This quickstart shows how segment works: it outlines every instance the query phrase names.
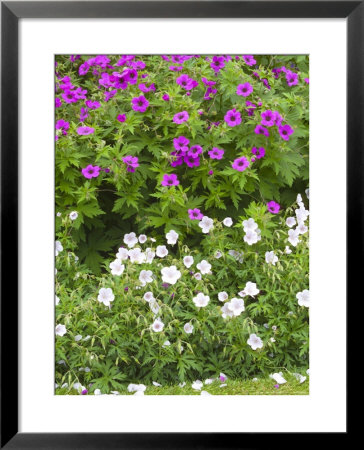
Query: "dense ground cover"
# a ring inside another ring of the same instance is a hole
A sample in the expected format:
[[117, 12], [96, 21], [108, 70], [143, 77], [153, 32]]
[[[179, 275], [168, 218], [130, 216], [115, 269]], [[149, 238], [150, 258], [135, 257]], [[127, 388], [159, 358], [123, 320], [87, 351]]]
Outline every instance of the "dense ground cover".
[[229, 379], [246, 380], [286, 370], [303, 374], [308, 368], [308, 108], [308, 59], [304, 56], [137, 56], [57, 57], [56, 70], [56, 382], [59, 386], [80, 383], [81, 391], [122, 392], [129, 383], [161, 383], [163, 387], [223, 375]]

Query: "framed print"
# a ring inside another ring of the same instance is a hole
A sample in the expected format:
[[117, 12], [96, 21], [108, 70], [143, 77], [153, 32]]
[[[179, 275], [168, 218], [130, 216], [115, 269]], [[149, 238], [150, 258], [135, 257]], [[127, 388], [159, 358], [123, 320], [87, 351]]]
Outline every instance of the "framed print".
[[256, 445], [281, 433], [301, 433], [304, 440], [312, 433], [337, 433], [347, 437], [346, 386], [346, 303], [358, 287], [360, 266], [352, 264], [353, 248], [362, 248], [362, 125], [363, 2], [263, 2], [117, 1], [113, 2], [2, 2], [1, 120], [1, 446], [5, 448], [237, 448]]

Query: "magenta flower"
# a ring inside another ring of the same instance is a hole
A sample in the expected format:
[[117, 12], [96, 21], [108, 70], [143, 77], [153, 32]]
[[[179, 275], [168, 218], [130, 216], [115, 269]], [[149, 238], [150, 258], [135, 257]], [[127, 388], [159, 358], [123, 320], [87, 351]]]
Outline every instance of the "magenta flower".
[[87, 167], [82, 169], [82, 174], [83, 174], [85, 178], [90, 179], [94, 177], [98, 177], [98, 176], [100, 172], [100, 168], [101, 167], [97, 166], [88, 165]]
[[225, 122], [231, 127], [239, 125], [241, 122], [241, 116], [240, 112], [236, 111], [235, 107], [234, 109], [227, 111], [226, 115], [224, 117]]
[[69, 122], [65, 121], [62, 119], [61, 119], [57, 121], [56, 124], [55, 128], [61, 130], [63, 135], [67, 135], [67, 130], [68, 130], [70, 126]]
[[88, 71], [90, 67], [88, 63], [86, 62], [85, 62], [79, 66], [79, 75], [85, 75]]
[[181, 156], [178, 151], [173, 151], [175, 152], [171, 152], [171, 156], [173, 157], [170, 163], [171, 166], [174, 167], [178, 166], [183, 164], [184, 157], [182, 156], [186, 153], [184, 152], [183, 151]]
[[276, 116], [271, 110], [268, 110], [261, 113], [262, 122], [261, 120], [262, 125], [269, 126], [269, 127], [274, 125]]
[[101, 105], [98, 101], [96, 101], [86, 100], [85, 103], [88, 108], [92, 110], [98, 109]]
[[189, 149], [188, 150], [189, 139], [183, 136], [179, 136], [178, 138], [174, 138], [173, 141], [174, 148], [178, 151], [183, 151], [181, 152], [186, 153]]
[[211, 170], [207, 173], [210, 175], [213, 175], [214, 171], [213, 173], [213, 170]]
[[268, 211], [272, 213], [272, 214], [276, 214], [278, 213], [280, 209], [280, 205], [274, 201], [271, 201], [267, 203], [267, 207]]
[[202, 81], [206, 86], [210, 86], [210, 87], [216, 84], [216, 81], [210, 81], [208, 80], [204, 77], [202, 77]]
[[245, 170], [249, 165], [249, 162], [245, 156], [235, 159], [232, 165], [232, 168], [241, 172]]
[[225, 58], [222, 56], [214, 56], [210, 65], [212, 69], [216, 72], [217, 72], [224, 67], [225, 67], [225, 62], [224, 64]]
[[212, 99], [212, 96], [217, 93], [217, 89], [211, 88], [213, 87], [208, 87], [204, 95], [204, 100], [208, 100]]
[[116, 95], [117, 91], [118, 90], [113, 90], [111, 91], [105, 92], [104, 95], [106, 103], [108, 101]]
[[188, 152], [188, 156], [195, 158], [197, 158], [203, 152], [203, 148], [199, 145], [193, 145], [195, 146], [191, 146], [190, 150]]
[[126, 119], [126, 115], [124, 114], [120, 114], [117, 116], [117, 120], [122, 123], [123, 121], [124, 123]]
[[168, 94], [164, 94], [162, 97], [163, 100], [166, 101], [170, 101], [170, 98]]
[[276, 126], [280, 126], [282, 122], [282, 117], [278, 111], [274, 111], [274, 123]]
[[[255, 156], [254, 160], [256, 159], [260, 159], [264, 157], [265, 155], [265, 149], [262, 147], [259, 148], [253, 147], [251, 151]], [[252, 160], [253, 162], [253, 159]]]
[[129, 84], [133, 85], [137, 83], [138, 75], [137, 71], [134, 69], [128, 69], [125, 75], [127, 80]]
[[185, 74], [183, 74], [176, 79], [176, 83], [180, 85], [183, 89], [187, 90], [191, 90], [198, 85], [198, 82], [192, 79], [187, 75]]
[[123, 162], [127, 165], [127, 168], [128, 172], [135, 172], [135, 168], [139, 166], [138, 159], [138, 157], [134, 157], [130, 155], [129, 155], [122, 158]]
[[80, 114], [80, 121], [83, 122], [88, 116], [88, 109], [86, 108], [81, 107]]
[[151, 91], [155, 91], [155, 86], [153, 82], [149, 87], [145, 86], [147, 85], [143, 83], [141, 84], [139, 84], [138, 87], [142, 92], [146, 93]]
[[279, 387], [279, 384], [275, 384], [274, 387], [274, 388], [279, 389], [280, 385]]
[[245, 97], [249, 96], [253, 91], [253, 88], [251, 84], [247, 82], [243, 84], [239, 84], [237, 87], [237, 92], [236, 90], [237, 95], [239, 95]]
[[286, 73], [286, 78], [288, 86], [298, 85], [298, 74], [288, 70]]
[[194, 158], [194, 157], [186, 155], [184, 157], [184, 161], [187, 165], [189, 167], [199, 166], [200, 165], [200, 161], [199, 157]]
[[262, 134], [268, 137], [269, 135], [269, 131], [267, 129], [260, 125], [257, 125], [254, 131], [255, 131], [256, 134]]
[[183, 111], [174, 115], [173, 120], [176, 124], [181, 124], [188, 120], [189, 119], [189, 115], [187, 111]]
[[208, 151], [208, 153], [211, 159], [216, 159], [220, 160], [222, 159], [224, 154], [224, 151], [225, 150], [214, 147], [213, 146], [212, 150]]
[[179, 181], [176, 174], [164, 174], [161, 182], [162, 186], [174, 186], [179, 184]]
[[148, 100], [143, 96], [139, 96], [132, 99], [132, 109], [136, 111], [143, 112], [145, 112], [149, 104]]
[[253, 55], [243, 55], [243, 59], [245, 63], [249, 66], [252, 66], [256, 64], [256, 60], [254, 59]]
[[288, 141], [291, 134], [293, 134], [294, 130], [287, 124], [286, 125], [280, 126], [279, 127], [279, 133], [283, 140]]
[[55, 107], [58, 108], [62, 106], [62, 102], [59, 98], [55, 98]]
[[189, 218], [192, 220], [201, 220], [203, 218], [203, 214], [201, 213], [200, 209], [194, 208], [196, 209], [190, 209], [188, 210]]
[[94, 128], [86, 126], [82, 126], [84, 127], [80, 127], [77, 129], [77, 133], [80, 135], [89, 135], [94, 133]]
[[308, 85], [309, 83], [309, 78], [304, 78], [304, 80]]

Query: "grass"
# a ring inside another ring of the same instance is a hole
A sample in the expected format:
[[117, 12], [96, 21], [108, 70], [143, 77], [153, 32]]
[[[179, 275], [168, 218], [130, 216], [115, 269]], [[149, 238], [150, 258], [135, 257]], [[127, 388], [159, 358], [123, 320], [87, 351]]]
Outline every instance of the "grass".
[[[270, 378], [258, 379], [257, 381], [249, 380], [232, 380], [228, 379], [225, 383], [219, 381], [215, 381], [211, 384], [203, 386], [202, 390], [214, 395], [309, 395], [309, 379], [300, 384], [292, 374], [283, 373], [287, 383], [280, 385], [279, 388], [274, 387], [277, 383]], [[192, 389], [190, 381], [182, 388], [178, 385], [170, 386], [163, 386], [159, 387], [152, 385], [148, 385], [144, 395], [201, 395], [201, 391]], [[77, 395], [76, 390], [72, 390], [57, 388], [56, 395]], [[125, 389], [119, 391], [121, 395], [134, 395], [134, 393], [128, 393], [126, 384]], [[226, 384], [224, 387], [220, 387], [221, 384]]]

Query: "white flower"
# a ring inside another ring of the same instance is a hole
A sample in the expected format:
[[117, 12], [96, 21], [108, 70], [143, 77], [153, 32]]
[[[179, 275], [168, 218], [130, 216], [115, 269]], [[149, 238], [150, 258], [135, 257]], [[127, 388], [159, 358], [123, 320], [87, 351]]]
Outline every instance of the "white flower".
[[62, 213], [61, 212], [57, 212], [56, 216], [57, 214], [57, 217], [61, 217]]
[[307, 378], [307, 377], [302, 375], [298, 373], [293, 373], [293, 374], [295, 377], [299, 382], [301, 385]]
[[210, 297], [202, 293], [198, 293], [196, 297], [193, 298], [193, 301], [197, 307], [206, 307], [210, 300]]
[[289, 246], [286, 246], [284, 251], [287, 255], [288, 254], [292, 253], [292, 251]]
[[55, 296], [55, 305], [58, 305], [60, 301], [60, 298], [57, 296]]
[[194, 274], [193, 277], [198, 280], [201, 280], [202, 278], [202, 277], [201, 273], [198, 272]]
[[186, 385], [186, 382], [181, 382], [183, 383], [179, 383], [179, 387], [182, 388]]
[[129, 384], [127, 388], [128, 392], [139, 392], [137, 391], [144, 392], [146, 390], [146, 386], [143, 384]]
[[[278, 260], [278, 258], [275, 254], [274, 251], [270, 251], [265, 253], [265, 261], [269, 264], [275, 265]], [[288, 230], [291, 231], [293, 230]]]
[[143, 297], [145, 301], [146, 300], [148, 302], [152, 301], [153, 299], [154, 301], [154, 296], [152, 292], [148, 291], [150, 292], [146, 292]]
[[152, 271], [148, 270], [142, 270], [139, 275], [139, 279], [143, 285], [144, 287], [144, 285], [153, 281], [152, 275], [153, 275]]
[[127, 260], [129, 255], [128, 252], [129, 251], [125, 248], [121, 247], [118, 249], [118, 253], [116, 254], [116, 258], [122, 260]]
[[213, 229], [213, 220], [210, 218], [206, 216], [203, 216], [202, 220], [198, 224], [200, 228], [201, 228], [203, 233], [209, 233], [210, 230]]
[[168, 340], [167, 340], [163, 343], [162, 347], [166, 347], [171, 345], [170, 341]]
[[231, 255], [236, 260], [240, 262], [241, 264], [243, 261], [243, 252], [239, 252], [235, 250], [229, 250], [229, 255]]
[[149, 238], [151, 242], [156, 242], [156, 239], [151, 237]]
[[215, 258], [218, 259], [222, 257], [222, 253], [220, 251], [216, 251], [214, 255]]
[[220, 388], [225, 387], [227, 386], [226, 382], [225, 384], [222, 384], [219, 386]]
[[293, 217], [288, 217], [286, 220], [286, 225], [291, 228], [292, 227], [296, 224], [296, 219]]
[[104, 304], [106, 306], [110, 306], [110, 302], [112, 302], [113, 301], [115, 297], [111, 288], [101, 288], [99, 291], [98, 300], [99, 302]]
[[213, 394], [211, 394], [206, 391], [201, 391], [201, 394], [200, 395], [206, 396], [210, 396]]
[[95, 389], [94, 391], [94, 395], [102, 395], [101, 392], [101, 390], [99, 389]]
[[309, 189], [308, 187], [305, 191], [305, 193], [308, 199], [309, 199]]
[[251, 231], [255, 231], [258, 227], [258, 226], [255, 222], [253, 218], [249, 218], [248, 220], [244, 220], [243, 223], [243, 227], [245, 232]]
[[123, 272], [125, 268], [124, 264], [121, 263], [121, 260], [117, 259], [112, 262], [111, 262], [109, 266], [111, 270], [111, 274], [114, 275], [118, 276], [122, 275]]
[[76, 335], [74, 339], [76, 342], [80, 341], [82, 339], [82, 335], [78, 334], [80, 335]]
[[247, 295], [243, 289], [242, 291], [238, 292], [238, 295], [241, 297], [245, 297]]
[[256, 377], [251, 380], [254, 382], [258, 381], [258, 377], [257, 379]]
[[194, 261], [194, 258], [191, 256], [185, 256], [183, 259], [183, 264], [184, 262], [185, 267], [190, 268], [192, 265]]
[[251, 282], [247, 282], [245, 287], [244, 290], [245, 294], [250, 296], [253, 297], [258, 294], [259, 294], [260, 290], [256, 288], [256, 283]]
[[228, 294], [224, 291], [218, 293], [218, 297], [219, 301], [223, 302], [227, 300], [228, 298]]
[[304, 234], [308, 231], [308, 227], [303, 223], [305, 222], [299, 222], [298, 225], [295, 230], [298, 231], [299, 234]]
[[223, 224], [228, 227], [231, 227], [233, 223], [232, 219], [230, 217], [226, 217], [223, 221]]
[[125, 233], [123, 241], [129, 248], [133, 248], [138, 241], [138, 240], [135, 233], [134, 232], [130, 232], [132, 233], [126, 234]]
[[169, 267], [165, 267], [161, 269], [162, 278], [162, 282], [174, 285], [181, 276], [181, 273], [174, 265]]
[[236, 298], [232, 298], [229, 303], [228, 307], [230, 311], [232, 311], [234, 316], [238, 316], [245, 310], [244, 301], [244, 300]]
[[203, 386], [203, 382], [199, 380], [197, 380], [193, 382], [191, 387], [196, 390], [201, 390], [201, 389]]
[[212, 384], [214, 380], [212, 379], [206, 379], [204, 383], [206, 384], [204, 385], [207, 385]]
[[152, 380], [152, 384], [157, 387], [161, 387], [162, 385], [160, 383], [153, 381]]
[[155, 315], [158, 314], [160, 308], [158, 304], [155, 300], [156, 299], [154, 299], [149, 302], [149, 304], [150, 308]]
[[298, 299], [298, 304], [301, 306], [309, 307], [309, 290], [306, 289], [296, 294], [296, 298]]
[[155, 253], [152, 249], [148, 248], [145, 250], [146, 262], [150, 264], [152, 263], [154, 258], [156, 254]]
[[278, 372], [280, 373], [276, 373], [269, 375], [269, 377], [276, 381], [279, 384], [283, 384], [287, 382], [284, 378], [282, 372]]
[[174, 230], [170, 230], [166, 235], [167, 240], [167, 244], [175, 245], [177, 241], [179, 235]]
[[304, 206], [297, 209], [295, 210], [296, 216], [298, 222], [304, 222], [307, 218], [309, 215], [309, 211], [304, 208]]
[[198, 268], [201, 273], [202, 274], [206, 274], [210, 273], [211, 269], [211, 265], [205, 260], [203, 260], [195, 266]]
[[78, 212], [76, 211], [72, 211], [69, 215], [69, 216], [72, 221], [76, 220], [78, 216]]
[[226, 302], [221, 309], [222, 316], [224, 319], [228, 317], [233, 317], [234, 314], [233, 313], [230, 309], [229, 306], [230, 306], [230, 302]]
[[139, 235], [138, 240], [140, 244], [141, 242], [141, 244], [146, 242], [147, 240], [147, 236], [143, 234]]
[[55, 241], [55, 256], [58, 256], [59, 253], [63, 251], [63, 247], [61, 243], [59, 242], [61, 241]]
[[288, 231], [288, 240], [292, 246], [293, 245], [295, 248], [297, 245], [300, 241], [298, 238], [299, 234], [299, 231], [295, 229], [292, 229]]
[[309, 376], [310, 373], [310, 369], [307, 369], [306, 372]]
[[153, 331], [157, 332], [161, 332], [162, 331], [164, 327], [164, 323], [159, 319], [157, 319], [153, 322], [152, 327]]
[[191, 334], [192, 333], [194, 328], [193, 325], [192, 326], [189, 322], [184, 325], [184, 330], [187, 334]]
[[[86, 341], [90, 339], [91, 337], [92, 336], [88, 335], [82, 340], [85, 341]], [[92, 360], [92, 357], [91, 358]]]
[[244, 237], [244, 241], [250, 245], [254, 244], [258, 242], [259, 238], [258, 234], [254, 231], [250, 230], [249, 229], [246, 233]]
[[65, 326], [66, 325], [58, 324], [55, 328], [55, 334], [59, 336], [64, 336], [62, 335], [66, 334], [67, 330]]
[[133, 249], [128, 251], [128, 254], [130, 258], [130, 261], [133, 263], [141, 264], [145, 262], [146, 258], [146, 256], [142, 251], [140, 248], [135, 248]]
[[255, 334], [250, 334], [248, 341], [247, 340], [248, 345], [250, 345], [253, 350], [256, 350], [258, 348], [262, 348], [263, 346], [263, 342], [260, 337], [259, 337]]
[[270, 340], [270, 342], [274, 343], [275, 342], [276, 342], [275, 338], [271, 337]]
[[163, 258], [168, 255], [168, 251], [166, 247], [167, 246], [157, 246], [156, 253], [157, 256]]
[[297, 194], [296, 202], [298, 203], [302, 203], [302, 198], [301, 194]]

